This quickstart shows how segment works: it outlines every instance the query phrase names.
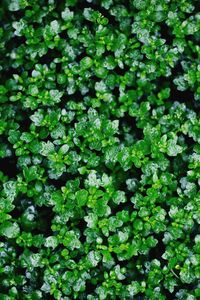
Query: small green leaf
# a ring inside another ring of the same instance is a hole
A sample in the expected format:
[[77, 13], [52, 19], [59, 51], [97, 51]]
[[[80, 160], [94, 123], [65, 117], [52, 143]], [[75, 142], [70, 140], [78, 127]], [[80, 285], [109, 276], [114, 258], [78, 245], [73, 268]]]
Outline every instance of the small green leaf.
[[67, 6], [65, 9], [61, 14], [63, 20], [66, 21], [71, 21], [72, 20], [74, 16], [74, 12], [72, 10], [71, 12]]
[[125, 194], [125, 192], [123, 191], [116, 191], [114, 194], [112, 200], [113, 198], [113, 202], [117, 204], [124, 203], [127, 201]]
[[76, 196], [77, 202], [79, 207], [83, 206], [87, 203], [88, 197], [88, 191], [84, 189], [81, 190], [77, 192], [76, 191]]
[[9, 199], [14, 200], [14, 199], [17, 194], [17, 182], [13, 181], [8, 181], [4, 183], [3, 186], [4, 190], [6, 195]]
[[4, 222], [4, 223], [0, 225], [0, 234], [8, 238], [15, 238], [19, 235], [20, 231], [19, 225], [16, 222], [12, 223], [9, 221], [8, 221]]
[[80, 62], [81, 68], [85, 70], [91, 68], [91, 67], [93, 64], [93, 60], [89, 57], [84, 57]]
[[54, 236], [50, 236], [46, 238], [44, 245], [48, 248], [56, 249], [55, 248], [57, 247], [58, 243], [58, 241], [56, 237]]
[[37, 166], [31, 166], [30, 168], [26, 167], [23, 169], [23, 173], [26, 181], [29, 182], [33, 181], [33, 180], [37, 179], [38, 175], [37, 174]]

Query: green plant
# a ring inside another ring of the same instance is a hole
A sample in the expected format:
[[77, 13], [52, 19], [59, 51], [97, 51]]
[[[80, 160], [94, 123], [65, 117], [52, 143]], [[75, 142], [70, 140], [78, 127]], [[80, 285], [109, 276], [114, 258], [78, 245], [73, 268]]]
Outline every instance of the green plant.
[[200, 297], [199, 279], [200, 275], [200, 236], [198, 228], [200, 222], [199, 203], [200, 164], [199, 75], [199, 26], [198, 1], [192, 0], [132, 0], [128, 1], [112, 0], [67, 0], [63, 1], [3, 0], [0, 9], [0, 180], [0, 300], [31, 299], [92, 299], [173, 299], [194, 300]]

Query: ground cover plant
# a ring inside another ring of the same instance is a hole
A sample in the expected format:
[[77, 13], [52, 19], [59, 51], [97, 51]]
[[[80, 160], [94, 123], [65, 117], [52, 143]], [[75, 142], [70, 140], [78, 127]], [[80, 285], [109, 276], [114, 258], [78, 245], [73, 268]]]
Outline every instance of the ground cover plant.
[[77, 299], [146, 299], [155, 300], [174, 299], [191, 300], [200, 299], [200, 236], [199, 229], [200, 215], [199, 211], [200, 155], [200, 122], [199, 118], [200, 96], [200, 45], [200, 24], [199, 1], [191, 0], [90, 0], [86, 1], [78, 0], [3, 0], [0, 5], [0, 254], [0, 300]]

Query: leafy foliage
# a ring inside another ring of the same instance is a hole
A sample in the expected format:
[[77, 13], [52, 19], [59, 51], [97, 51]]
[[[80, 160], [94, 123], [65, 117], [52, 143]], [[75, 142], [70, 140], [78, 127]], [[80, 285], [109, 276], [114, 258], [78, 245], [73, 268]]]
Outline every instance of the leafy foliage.
[[194, 300], [200, 298], [200, 236], [199, 232], [200, 134], [199, 105], [200, 96], [199, 37], [200, 24], [197, 0], [132, 0], [128, 1], [112, 0], [47, 0], [3, 0], [0, 9], [0, 182], [0, 300], [30, 299], [86, 299], [90, 300], [101, 299], [171, 299]]

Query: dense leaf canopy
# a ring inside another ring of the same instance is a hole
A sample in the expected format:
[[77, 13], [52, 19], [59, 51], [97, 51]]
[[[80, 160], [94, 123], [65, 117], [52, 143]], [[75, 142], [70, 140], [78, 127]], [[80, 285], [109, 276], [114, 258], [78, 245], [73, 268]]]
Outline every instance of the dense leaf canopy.
[[2, 0], [0, 7], [0, 256], [0, 300], [60, 300], [83, 299], [93, 300], [114, 299], [157, 300], [172, 299], [193, 300], [200, 299], [200, 234], [199, 230], [200, 216], [200, 120], [198, 111], [200, 106], [200, 43], [200, 15], [197, 0], [60, 0]]

